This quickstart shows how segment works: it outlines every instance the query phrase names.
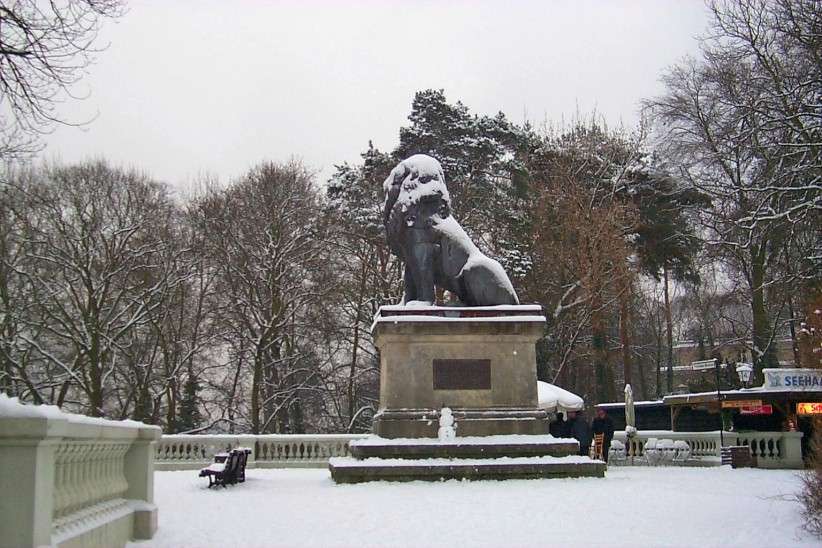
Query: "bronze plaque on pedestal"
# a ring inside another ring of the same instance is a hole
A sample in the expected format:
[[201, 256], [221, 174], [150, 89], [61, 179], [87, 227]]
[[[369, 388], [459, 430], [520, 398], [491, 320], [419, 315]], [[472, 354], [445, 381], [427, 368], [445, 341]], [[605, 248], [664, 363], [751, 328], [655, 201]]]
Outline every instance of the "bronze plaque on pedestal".
[[491, 390], [491, 382], [490, 359], [433, 359], [433, 390]]

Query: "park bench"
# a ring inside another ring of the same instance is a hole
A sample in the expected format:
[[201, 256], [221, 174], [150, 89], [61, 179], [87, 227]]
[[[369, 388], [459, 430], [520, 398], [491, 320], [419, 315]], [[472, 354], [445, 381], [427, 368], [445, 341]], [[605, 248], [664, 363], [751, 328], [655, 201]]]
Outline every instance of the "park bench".
[[236, 448], [227, 453], [219, 453], [215, 455], [215, 462], [200, 471], [199, 477], [208, 477], [209, 481], [209, 488], [215, 485], [220, 485], [225, 486], [239, 482], [245, 482], [245, 470], [248, 456], [251, 452], [250, 449], [242, 448]]

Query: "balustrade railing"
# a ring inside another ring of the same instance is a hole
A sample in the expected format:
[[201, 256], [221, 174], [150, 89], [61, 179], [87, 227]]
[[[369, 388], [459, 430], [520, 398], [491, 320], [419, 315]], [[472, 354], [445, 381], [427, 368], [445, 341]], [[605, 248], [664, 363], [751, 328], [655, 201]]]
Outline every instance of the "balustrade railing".
[[0, 529], [3, 533], [0, 544], [14, 546], [48, 546], [101, 544], [124, 545], [131, 539], [151, 539], [157, 526], [157, 510], [153, 502], [153, 444], [160, 436], [160, 428], [129, 421], [116, 422], [63, 413], [55, 407], [22, 405], [15, 399], [0, 393], [0, 494]]
[[[267, 434], [263, 435], [163, 435], [157, 443], [155, 451], [155, 469], [160, 470], [176, 470], [201, 468], [212, 462], [216, 453], [239, 447], [245, 447], [251, 450], [248, 461], [249, 468], [269, 468], [326, 467], [329, 457], [349, 455], [348, 443], [352, 440], [367, 437], [367, 434], [321, 434], [311, 435]], [[627, 438], [624, 432], [616, 432], [614, 438], [626, 444], [626, 463], [639, 465], [648, 464], [644, 454], [645, 443], [652, 438], [685, 441], [690, 448], [690, 457], [682, 464], [694, 466], [706, 466], [719, 465], [721, 461], [721, 444], [719, 432], [682, 432], [645, 430], [637, 432], [635, 437]], [[802, 468], [800, 439], [803, 434], [796, 432], [724, 432], [725, 445], [748, 445], [757, 459], [758, 466], [765, 468]]]
[[801, 452], [801, 439], [803, 435], [801, 432], [758, 432], [742, 432], [736, 434], [737, 445], [746, 445], [750, 447], [752, 456], [756, 458], [758, 468], [801, 468], [803, 464]]
[[196, 469], [204, 466], [211, 462], [216, 453], [239, 447], [245, 447], [251, 450], [248, 460], [248, 467], [253, 468], [285, 468], [326, 467], [330, 457], [349, 455], [348, 443], [352, 440], [367, 437], [367, 434], [323, 434], [309, 435], [287, 434], [266, 434], [262, 435], [163, 435], [156, 446], [155, 454], [156, 470]]
[[[683, 464], [688, 465], [721, 465], [721, 440], [719, 431], [703, 432], [683, 432], [646, 430], [637, 432], [634, 437], [628, 438], [625, 432], [616, 432], [613, 438], [626, 444], [626, 463], [640, 465], [649, 464], [644, 454], [644, 448], [647, 441], [652, 438], [660, 439], [681, 440], [687, 442], [691, 450], [690, 456]], [[802, 468], [803, 464], [801, 454], [801, 432], [723, 432], [724, 446], [745, 445], [750, 446], [752, 455], [756, 458], [757, 466], [763, 468]]]
[[55, 453], [55, 461], [53, 527], [59, 530], [72, 522], [78, 512], [84, 511], [109, 509], [123, 504], [128, 486], [124, 470], [125, 456], [131, 445], [129, 441], [101, 443], [72, 439], [67, 439], [58, 443]]

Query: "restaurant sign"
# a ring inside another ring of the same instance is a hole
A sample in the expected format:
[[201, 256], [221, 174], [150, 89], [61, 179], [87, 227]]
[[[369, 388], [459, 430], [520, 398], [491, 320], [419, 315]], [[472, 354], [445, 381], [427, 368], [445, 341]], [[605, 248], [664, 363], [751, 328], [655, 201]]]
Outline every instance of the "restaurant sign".
[[740, 400], [730, 401], [726, 400], [721, 402], [721, 408], [752, 408], [761, 407], [763, 403], [762, 400]]
[[741, 415], [773, 415], [773, 408], [771, 404], [764, 404], [764, 405], [752, 407], [743, 407], [739, 410]]
[[797, 406], [797, 415], [822, 415], [822, 402], [801, 402], [796, 404]]
[[822, 392], [822, 369], [774, 368], [767, 368], [763, 370], [765, 381], [763, 388], [770, 389], [798, 391], [818, 391]]

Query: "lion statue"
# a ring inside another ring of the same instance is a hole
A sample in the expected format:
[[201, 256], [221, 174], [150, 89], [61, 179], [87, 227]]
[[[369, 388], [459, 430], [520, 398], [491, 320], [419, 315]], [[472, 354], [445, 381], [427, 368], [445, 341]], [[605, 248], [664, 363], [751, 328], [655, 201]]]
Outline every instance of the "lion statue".
[[435, 286], [447, 290], [466, 306], [514, 305], [520, 302], [508, 277], [500, 264], [482, 253], [451, 214], [450, 199], [441, 165], [435, 158], [418, 153], [399, 163], [391, 172], [383, 184], [385, 196], [383, 219], [390, 249], [405, 262], [405, 289], [403, 302], [407, 305], [433, 305], [435, 301]]

